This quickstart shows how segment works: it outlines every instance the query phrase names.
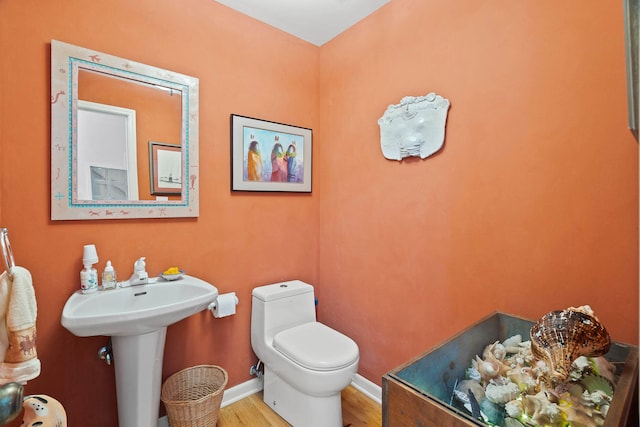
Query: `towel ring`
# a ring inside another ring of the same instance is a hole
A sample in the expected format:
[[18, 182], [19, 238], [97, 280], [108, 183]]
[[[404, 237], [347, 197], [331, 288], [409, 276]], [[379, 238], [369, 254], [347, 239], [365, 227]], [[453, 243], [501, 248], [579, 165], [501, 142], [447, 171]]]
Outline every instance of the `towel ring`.
[[5, 264], [7, 271], [10, 277], [13, 277], [13, 268], [15, 267], [15, 263], [8, 236], [8, 231], [6, 228], [2, 228], [0, 232], [1, 236], [0, 237], [0, 245], [2, 246], [2, 250]]

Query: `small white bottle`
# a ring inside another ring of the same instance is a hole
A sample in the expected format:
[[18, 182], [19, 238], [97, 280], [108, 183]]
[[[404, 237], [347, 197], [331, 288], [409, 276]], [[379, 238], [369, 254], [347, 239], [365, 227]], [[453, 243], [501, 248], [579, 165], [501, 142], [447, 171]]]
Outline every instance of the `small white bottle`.
[[112, 265], [110, 260], [108, 260], [102, 275], [102, 289], [104, 290], [115, 289], [117, 284], [116, 273]]
[[97, 269], [93, 268], [92, 264], [84, 264], [84, 269], [80, 271], [81, 287], [81, 292], [84, 294], [95, 292], [98, 288], [98, 280]]

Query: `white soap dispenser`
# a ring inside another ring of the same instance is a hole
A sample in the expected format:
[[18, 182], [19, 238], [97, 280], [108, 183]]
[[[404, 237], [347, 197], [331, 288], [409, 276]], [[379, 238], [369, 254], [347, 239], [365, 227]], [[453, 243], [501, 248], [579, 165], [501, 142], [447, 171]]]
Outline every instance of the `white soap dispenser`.
[[83, 250], [83, 263], [84, 269], [80, 271], [81, 287], [81, 292], [84, 294], [95, 292], [98, 288], [98, 275], [96, 269], [92, 266], [99, 261], [95, 245], [91, 244], [89, 245], [84, 245]]
[[92, 264], [84, 264], [84, 269], [80, 271], [81, 285], [81, 290], [83, 294], [86, 294], [94, 292], [98, 289], [98, 280], [97, 269], [93, 268]]
[[148, 283], [148, 273], [146, 272], [146, 268], [145, 257], [140, 257], [134, 264], [134, 270], [133, 274], [130, 279], [131, 286], [140, 285]]

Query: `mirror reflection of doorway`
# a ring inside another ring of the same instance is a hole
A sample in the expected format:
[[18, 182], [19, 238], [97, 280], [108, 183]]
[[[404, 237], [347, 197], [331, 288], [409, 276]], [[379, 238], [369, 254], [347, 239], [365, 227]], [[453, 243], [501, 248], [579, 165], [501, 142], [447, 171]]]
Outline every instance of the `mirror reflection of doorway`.
[[127, 170], [117, 169], [94, 166], [90, 166], [91, 174], [91, 180], [92, 200], [128, 200]]
[[139, 200], [138, 183], [136, 141], [136, 114], [134, 110], [102, 104], [78, 100], [77, 178], [78, 200]]

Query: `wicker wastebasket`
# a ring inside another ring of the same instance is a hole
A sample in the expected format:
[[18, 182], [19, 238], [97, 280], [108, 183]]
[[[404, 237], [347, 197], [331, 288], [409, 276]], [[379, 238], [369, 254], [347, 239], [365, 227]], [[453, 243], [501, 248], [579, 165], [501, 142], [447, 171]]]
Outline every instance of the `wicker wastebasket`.
[[165, 406], [170, 427], [215, 427], [217, 422], [221, 403], [228, 377], [226, 372], [223, 368], [213, 365], [198, 365], [175, 373], [164, 381], [161, 391], [161, 399]]

